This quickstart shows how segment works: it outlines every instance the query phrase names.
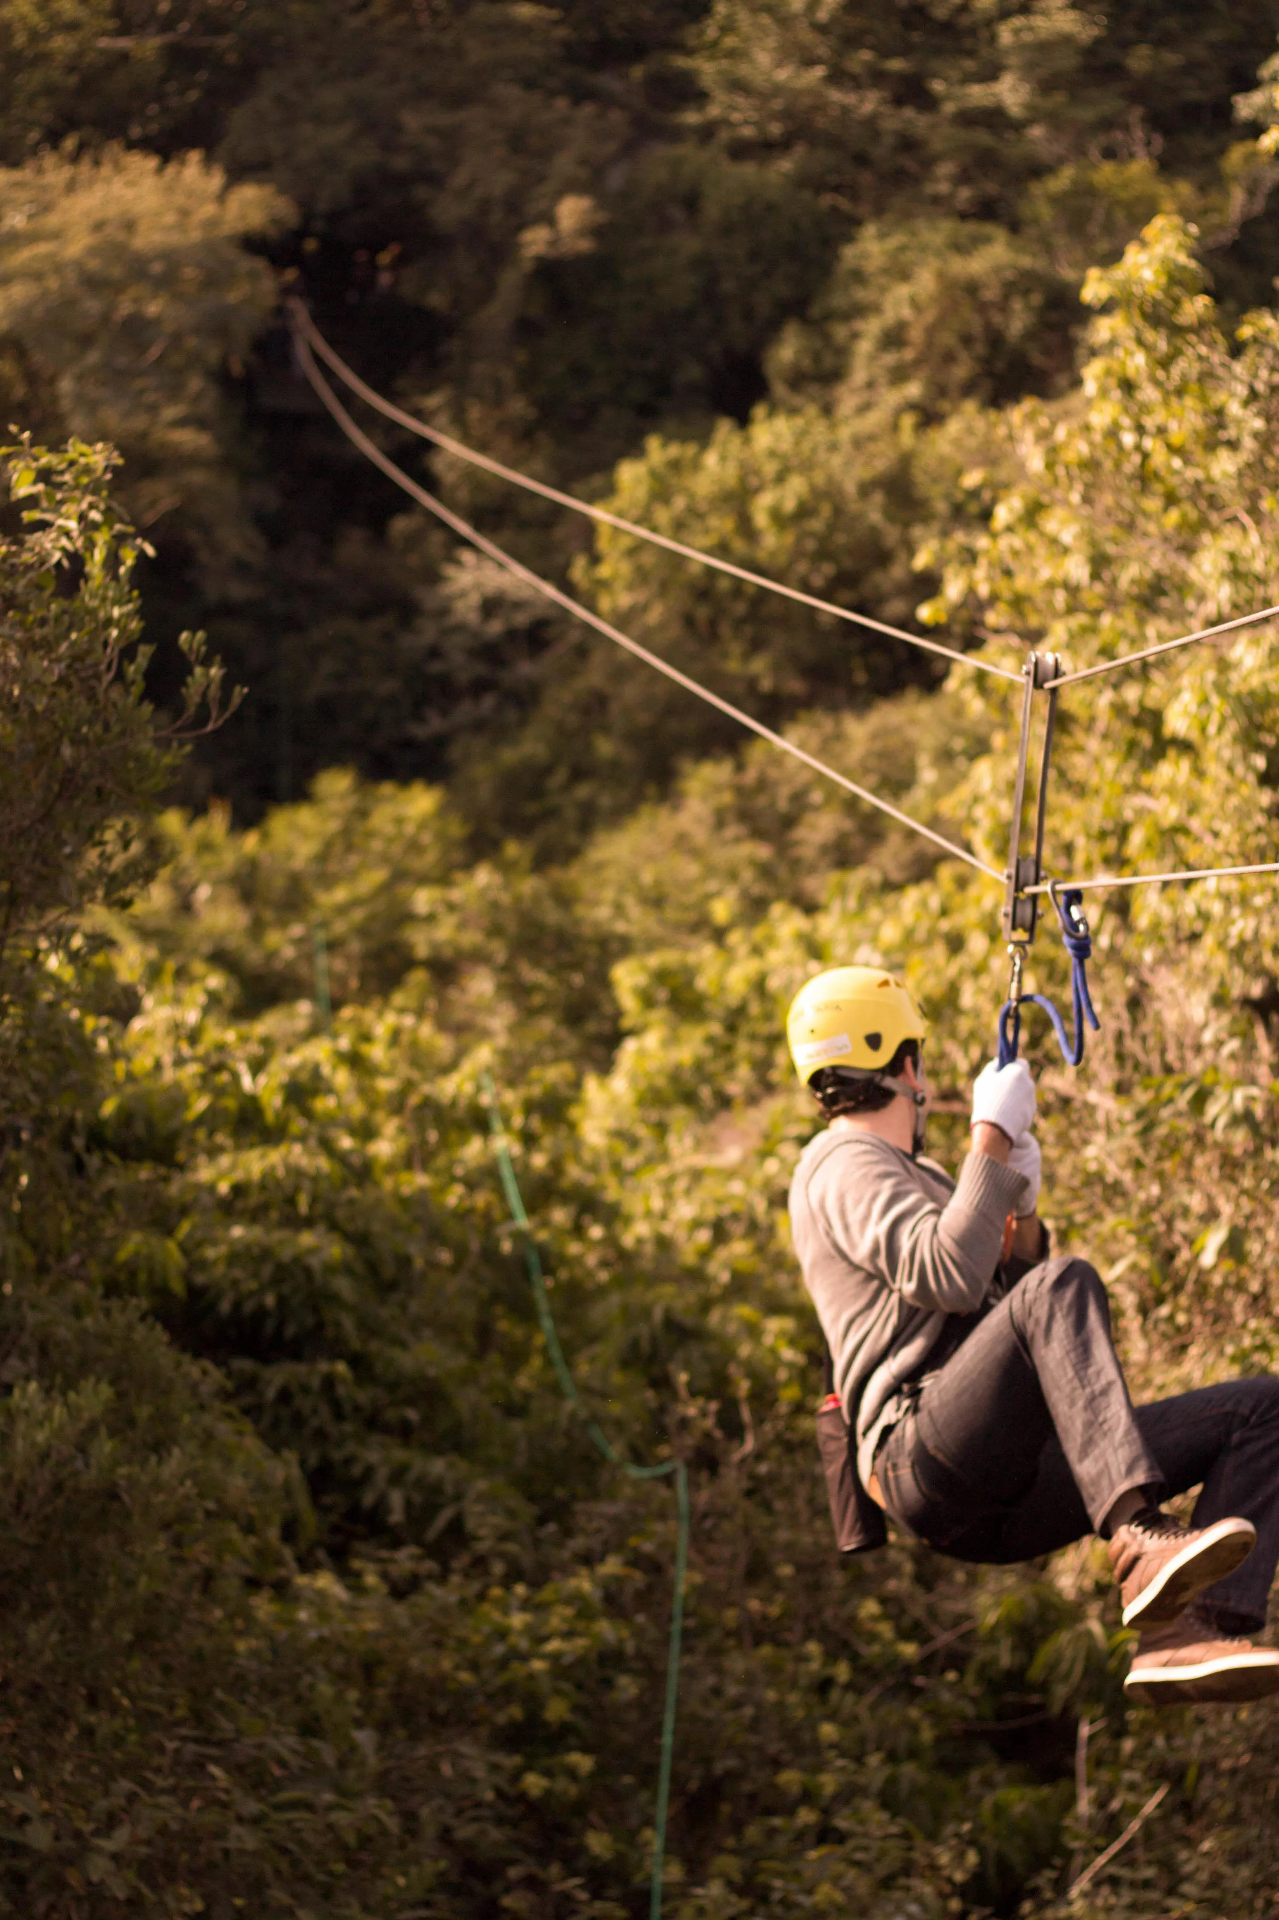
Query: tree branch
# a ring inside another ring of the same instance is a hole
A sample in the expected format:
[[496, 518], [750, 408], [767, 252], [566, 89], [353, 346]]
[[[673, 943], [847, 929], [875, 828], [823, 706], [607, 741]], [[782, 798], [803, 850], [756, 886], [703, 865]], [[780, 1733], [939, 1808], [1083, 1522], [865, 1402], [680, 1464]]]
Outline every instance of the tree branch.
[[1093, 1879], [1131, 1840], [1169, 1792], [1169, 1783], [1165, 1783], [1157, 1789], [1119, 1837], [1075, 1880], [1069, 1889], [1067, 1897], [1074, 1900]]

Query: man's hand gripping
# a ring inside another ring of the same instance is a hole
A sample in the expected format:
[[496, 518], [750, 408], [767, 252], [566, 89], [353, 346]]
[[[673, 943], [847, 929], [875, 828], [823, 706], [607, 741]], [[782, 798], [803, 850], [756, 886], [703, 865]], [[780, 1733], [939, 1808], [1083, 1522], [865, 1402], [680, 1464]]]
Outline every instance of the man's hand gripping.
[[1041, 1147], [1033, 1133], [1037, 1107], [1035, 1084], [1027, 1063], [1020, 1058], [1001, 1068], [995, 1060], [986, 1064], [974, 1083], [971, 1127], [973, 1147], [1022, 1174], [1029, 1184], [1017, 1216], [1010, 1215], [1005, 1223], [1003, 1258], [1014, 1252], [1027, 1259], [1037, 1258], [1042, 1240], [1037, 1208], [1042, 1172]]

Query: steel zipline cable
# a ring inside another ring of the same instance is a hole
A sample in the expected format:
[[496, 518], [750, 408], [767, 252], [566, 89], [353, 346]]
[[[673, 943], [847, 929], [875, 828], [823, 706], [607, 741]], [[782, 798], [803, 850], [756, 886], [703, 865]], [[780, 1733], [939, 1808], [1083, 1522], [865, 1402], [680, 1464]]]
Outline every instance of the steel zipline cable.
[[[502, 477], [624, 531], [808, 605], [1001, 676], [1024, 682], [1024, 673], [1015, 673], [811, 597], [653, 532], [518, 473], [427, 426], [392, 405], [361, 381], [319, 334], [301, 300], [289, 301], [299, 364], [318, 397], [348, 439], [401, 489], [498, 565], [660, 673], [843, 789], [988, 877], [1003, 883], [1008, 876], [839, 772], [668, 663], [504, 551], [411, 478], [358, 427], [316, 365], [312, 345], [358, 396], [384, 415], [434, 443]], [[1050, 886], [1080, 892], [1279, 872], [1279, 861], [1038, 883], [1022, 889], [1028, 895], [1047, 895]], [[1041, 683], [1050, 692], [1193, 644], [1279, 617], [1279, 604]]]
[[947, 658], [953, 662], [1020, 683], [1023, 674], [812, 595], [695, 548], [594, 505], [502, 464], [400, 409], [364, 382], [321, 336], [303, 302], [295, 297], [288, 302], [295, 329], [350, 391], [388, 419], [446, 451], [506, 481], [644, 541], [812, 609]]
[[1279, 615], [1279, 604], [1151, 646], [1148, 648], [1044, 681], [1042, 686], [1047, 691], [1078, 683], [1167, 653], [1180, 648], [1257, 624]]
[[1059, 892], [1096, 890], [1193, 881], [1220, 877], [1241, 876], [1279, 872], [1279, 862], [1270, 862], [1158, 873], [1121, 876], [1102, 876], [1081, 880], [1051, 881], [1025, 887], [1024, 892], [1029, 895], [1048, 895], [1052, 889]]
[[1000, 884], [1005, 876], [966, 850], [850, 779], [668, 663], [505, 552], [412, 479], [361, 430], [334, 393], [316, 365], [306, 336], [300, 332], [294, 335], [299, 362], [312, 387], [344, 434], [367, 458], [417, 502], [505, 570], [660, 673], [852, 795], [885, 814]]
[[[385, 417], [440, 448], [504, 480], [642, 540], [813, 609], [945, 657], [957, 663], [1013, 681], [1022, 681], [1022, 673], [808, 594], [645, 527], [510, 468], [397, 407], [360, 378], [320, 333], [304, 303], [294, 296], [288, 303], [294, 324], [329, 367], [350, 390]], [[1045, 681], [1044, 690], [1075, 684], [1279, 616], [1279, 604]]]

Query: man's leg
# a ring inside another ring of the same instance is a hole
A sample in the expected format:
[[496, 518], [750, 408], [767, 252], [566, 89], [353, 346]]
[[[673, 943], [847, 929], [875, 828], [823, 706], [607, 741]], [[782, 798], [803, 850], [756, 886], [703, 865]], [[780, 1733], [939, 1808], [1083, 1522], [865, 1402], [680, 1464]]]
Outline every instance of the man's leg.
[[[1190, 1524], [1197, 1530], [1237, 1514], [1250, 1520], [1256, 1531], [1256, 1547], [1238, 1569], [1199, 1592], [1194, 1605], [1205, 1620], [1227, 1634], [1253, 1634], [1265, 1627], [1268, 1598], [1279, 1560], [1279, 1378], [1263, 1375], [1222, 1383], [1135, 1408], [1135, 1420], [1169, 1496], [1202, 1487]], [[1012, 1564], [1052, 1552], [1089, 1531], [1089, 1519], [1061, 1445], [1055, 1434], [1043, 1445], [1033, 1478], [1019, 1497], [998, 1514], [986, 1516], [980, 1528], [982, 1556], [969, 1552], [962, 1540], [957, 1558], [984, 1558], [995, 1564]]]
[[1243, 1564], [1198, 1592], [1178, 1618], [1143, 1632], [1124, 1685], [1127, 1696], [1151, 1705], [1252, 1700], [1279, 1691], [1279, 1651], [1253, 1644], [1250, 1636], [1263, 1626], [1279, 1551], [1279, 1379], [1261, 1376], [1223, 1383], [1140, 1409], [1138, 1418], [1175, 1492], [1202, 1484], [1191, 1525], [1199, 1528], [1223, 1525], [1220, 1515], [1245, 1515], [1255, 1529], [1256, 1548]]
[[913, 1418], [901, 1424], [882, 1449], [876, 1468], [890, 1512], [930, 1543], [966, 1558], [1005, 1558], [974, 1549], [996, 1542], [1011, 1514], [1032, 1498], [1045, 1448], [1055, 1437], [1069, 1466], [1061, 1494], [1044, 1513], [1055, 1547], [1103, 1524], [1118, 1500], [1137, 1489], [1156, 1499], [1164, 1487], [1159, 1465], [1142, 1436], [1112, 1344], [1106, 1294], [1094, 1270], [1082, 1261], [1061, 1257], [1034, 1270], [981, 1320], [943, 1369], [925, 1385]]
[[[1255, 1545], [1255, 1528], [1239, 1511], [1188, 1530], [1150, 1504], [1167, 1486], [1161, 1464], [1143, 1436], [1110, 1336], [1108, 1301], [1098, 1276], [1086, 1262], [1062, 1257], [1033, 1270], [981, 1320], [951, 1360], [925, 1384], [915, 1414], [886, 1442], [879, 1479], [890, 1511], [920, 1536], [960, 1558], [1003, 1560], [1049, 1551], [1091, 1527], [1109, 1538], [1112, 1567], [1121, 1589], [1124, 1623], [1148, 1629], [1175, 1621], [1195, 1594], [1235, 1573]], [[1035, 1483], [1052, 1472], [1052, 1439], [1065, 1459], [1058, 1486]], [[1237, 1473], [1227, 1491], [1239, 1496]]]
[[1256, 1527], [1256, 1548], [1237, 1570], [1203, 1590], [1195, 1600], [1195, 1610], [1227, 1634], [1251, 1634], [1265, 1628], [1269, 1595], [1279, 1560], [1279, 1377], [1261, 1375], [1220, 1383], [1137, 1409], [1138, 1422], [1173, 1494], [1202, 1485], [1190, 1525], [1199, 1529], [1230, 1515], [1244, 1515]]
[[[961, 1559], [1008, 1563], [1051, 1552], [1088, 1531], [1105, 1499], [1105, 1481], [1096, 1479], [1088, 1506], [1066, 1444], [1083, 1459], [1078, 1408], [1100, 1407], [1104, 1433], [1122, 1431], [1122, 1416], [1104, 1394], [1105, 1373], [1094, 1369], [1100, 1281], [1084, 1263], [1053, 1263], [1023, 1281], [1031, 1291], [1017, 1314], [1011, 1297], [987, 1317], [922, 1395], [918, 1410], [890, 1436], [877, 1462], [890, 1513], [938, 1548]], [[1178, 1493], [1202, 1485], [1190, 1531], [1155, 1511], [1118, 1526], [1109, 1552], [1123, 1586], [1125, 1621], [1138, 1620], [1144, 1629], [1124, 1690], [1149, 1704], [1256, 1699], [1279, 1689], [1279, 1653], [1239, 1637], [1262, 1626], [1279, 1552], [1279, 1381], [1263, 1375], [1176, 1397], [1129, 1413], [1152, 1469], [1136, 1485]], [[1132, 1469], [1132, 1453], [1115, 1461], [1112, 1485]], [[1104, 1512], [1122, 1515], [1122, 1500], [1113, 1498]], [[1066, 1431], [1058, 1431], [1050, 1394]]]

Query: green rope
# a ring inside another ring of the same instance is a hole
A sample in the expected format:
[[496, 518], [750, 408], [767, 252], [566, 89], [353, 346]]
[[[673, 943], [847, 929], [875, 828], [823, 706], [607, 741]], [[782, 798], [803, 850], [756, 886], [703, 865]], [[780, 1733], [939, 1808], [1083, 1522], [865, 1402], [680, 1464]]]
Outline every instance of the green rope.
[[520, 1231], [539, 1324], [555, 1371], [566, 1398], [582, 1418], [589, 1438], [604, 1459], [638, 1481], [673, 1476], [677, 1500], [677, 1533], [674, 1582], [655, 1811], [652, 1871], [650, 1887], [650, 1920], [661, 1920], [665, 1850], [673, 1757], [690, 1520], [689, 1482], [685, 1463], [678, 1459], [643, 1468], [622, 1461], [583, 1401], [565, 1357], [551, 1310], [544, 1275], [498, 1110], [495, 1084], [487, 1073], [482, 1078], [501, 1181], [513, 1225]]

